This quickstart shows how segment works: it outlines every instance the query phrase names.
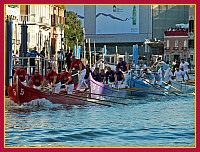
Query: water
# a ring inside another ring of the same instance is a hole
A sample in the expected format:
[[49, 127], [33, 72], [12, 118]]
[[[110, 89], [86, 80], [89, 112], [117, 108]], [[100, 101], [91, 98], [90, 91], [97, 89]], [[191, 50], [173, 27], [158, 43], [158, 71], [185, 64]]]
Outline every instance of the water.
[[[133, 97], [122, 102], [128, 103], [128, 105], [120, 105], [112, 103], [110, 107], [94, 104], [90, 104], [83, 106], [64, 107], [60, 105], [54, 105], [44, 100], [45, 105], [37, 106], [23, 106], [19, 107], [8, 105], [5, 112], [6, 123], [5, 124], [5, 147], [14, 147], [18, 146], [25, 147], [61, 147], [59, 146], [69, 147], [136, 147], [140, 146], [145, 147], [155, 146], [156, 147], [168, 146], [173, 147], [193, 147], [195, 144], [195, 100], [193, 95], [183, 95], [179, 96], [172, 95], [168, 96]], [[114, 99], [116, 101], [123, 101]]]

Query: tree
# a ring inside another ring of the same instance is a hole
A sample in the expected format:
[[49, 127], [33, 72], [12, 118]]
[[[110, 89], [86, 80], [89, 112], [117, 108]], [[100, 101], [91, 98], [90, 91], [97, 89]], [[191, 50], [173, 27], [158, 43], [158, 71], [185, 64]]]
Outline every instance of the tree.
[[78, 40], [78, 45], [82, 45], [84, 40], [83, 29], [82, 31], [81, 22], [82, 21], [78, 20], [78, 15], [74, 12], [70, 11], [66, 11], [68, 12], [65, 12], [65, 25], [67, 25], [67, 28], [64, 29], [65, 39], [67, 39], [67, 43], [68, 47], [72, 48], [70, 49], [74, 48], [75, 45], [77, 45], [77, 38]]

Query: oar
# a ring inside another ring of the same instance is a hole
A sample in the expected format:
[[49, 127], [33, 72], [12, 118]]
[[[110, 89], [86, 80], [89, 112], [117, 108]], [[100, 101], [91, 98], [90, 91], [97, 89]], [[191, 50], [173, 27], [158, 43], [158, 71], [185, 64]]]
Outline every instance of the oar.
[[164, 92], [164, 93], [167, 91], [161, 90], [154, 90], [150, 89], [146, 90], [148, 89], [142, 90], [136, 90], [131, 88], [127, 88], [126, 91], [128, 91], [140, 93], [145, 93], [149, 94], [158, 95], [164, 96], [167, 94], [157, 94], [160, 92]]
[[[89, 99], [94, 99], [95, 100], [107, 102], [119, 104], [128, 105], [127, 103], [118, 102], [109, 100], [106, 100], [94, 98], [89, 97]], [[77, 96], [77, 97], [82, 98], [86, 98], [87, 100], [88, 97], [81, 96]], [[68, 94], [69, 97], [70, 95], [70, 97], [75, 95], [71, 94]], [[63, 95], [65, 94], [60, 94]]]
[[125, 97], [125, 98], [124, 97], [112, 96], [104, 94], [90, 93], [84, 92], [85, 94], [89, 94], [101, 96], [109, 97], [114, 98], [124, 99], [132, 99], [134, 98], [129, 98]]
[[[150, 83], [145, 79], [143, 80], [153, 87], [157, 89], [160, 89]], [[165, 93], [163, 93], [166, 95], [169, 95]], [[167, 92], [166, 90], [165, 92]]]
[[111, 105], [106, 104], [93, 101], [91, 101], [85, 100], [80, 98], [82, 97], [78, 97], [69, 95], [59, 94], [66, 97], [70, 97], [70, 98], [79, 100], [87, 102], [89, 102], [101, 105], [106, 106], [112, 107], [111, 106]]
[[185, 93], [180, 90], [169, 84], [163, 81], [163, 83], [171, 87], [177, 91], [183, 94]]

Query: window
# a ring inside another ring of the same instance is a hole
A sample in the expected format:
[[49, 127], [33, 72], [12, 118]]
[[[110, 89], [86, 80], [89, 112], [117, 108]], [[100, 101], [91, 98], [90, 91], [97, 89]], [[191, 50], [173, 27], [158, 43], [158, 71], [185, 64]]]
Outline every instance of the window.
[[167, 48], [169, 48], [169, 40], [167, 40]]
[[188, 43], [189, 47], [190, 48], [194, 48], [194, 40], [189, 40], [189, 45]]
[[190, 60], [193, 61], [193, 55], [190, 55]]
[[175, 47], [178, 47], [178, 40], [175, 40]]
[[184, 47], [187, 47], [187, 40], [184, 40]]
[[189, 32], [194, 32], [194, 20], [189, 20]]

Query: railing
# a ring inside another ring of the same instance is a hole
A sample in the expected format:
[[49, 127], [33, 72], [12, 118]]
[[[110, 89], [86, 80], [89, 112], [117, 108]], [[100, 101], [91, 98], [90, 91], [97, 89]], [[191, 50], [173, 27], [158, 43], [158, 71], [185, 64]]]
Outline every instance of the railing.
[[52, 66], [53, 69], [58, 73], [60, 73], [62, 69], [62, 68], [66, 68], [66, 65], [65, 60], [62, 60], [62, 63], [61, 60], [51, 60], [44, 58], [38, 57], [34, 58], [35, 60], [35, 66], [31, 66], [30, 63], [30, 61], [31, 57], [13, 57], [12, 60], [12, 66], [14, 70], [15, 70], [20, 67], [20, 66], [25, 64], [27, 61], [27, 66], [24, 66], [24, 68], [27, 72], [27, 73], [29, 76], [33, 74], [33, 69], [37, 69], [42, 76], [45, 76], [47, 72], [47, 68], [50, 66]]

